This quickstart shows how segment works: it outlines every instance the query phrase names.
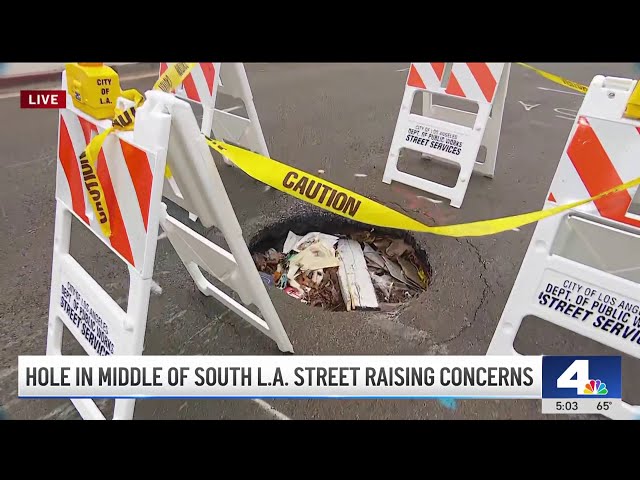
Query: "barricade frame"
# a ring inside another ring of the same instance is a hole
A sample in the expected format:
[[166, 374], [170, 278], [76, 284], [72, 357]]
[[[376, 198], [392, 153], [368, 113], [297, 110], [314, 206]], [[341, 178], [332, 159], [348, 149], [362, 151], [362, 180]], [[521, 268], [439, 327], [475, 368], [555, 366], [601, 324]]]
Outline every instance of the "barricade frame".
[[[611, 293], [640, 305], [640, 263], [631, 269], [618, 268], [625, 263], [620, 257], [631, 242], [640, 245], [640, 224], [632, 213], [621, 217], [615, 210], [601, 210], [592, 202], [541, 221], [537, 224], [519, 271], [487, 351], [487, 355], [520, 355], [513, 346], [524, 317], [532, 316], [556, 325], [640, 360], [640, 349], [631, 342], [626, 344], [613, 335], [603, 334], [589, 322], [578, 322], [539, 303], [544, 300], [536, 294], [548, 278], [556, 276], [597, 287], [606, 294]], [[593, 79], [568, 137], [563, 153], [546, 198], [544, 210], [578, 199], [580, 186], [575, 187], [568, 174], [575, 171], [568, 153], [580, 128], [592, 128], [603, 124], [628, 129], [638, 129], [638, 138], [636, 148], [640, 155], [640, 121], [623, 117], [625, 106], [637, 81], [599, 75]], [[611, 166], [621, 175], [622, 183], [640, 177], [640, 163], [629, 165], [632, 154], [625, 152], [626, 164], [612, 162]], [[613, 419], [640, 419], [640, 407], [621, 402], [620, 408], [602, 414]], [[588, 248], [597, 252], [590, 261], [586, 254], [572, 253], [571, 234], [578, 235]], [[640, 189], [636, 186], [621, 194], [633, 197]], [[599, 251], [598, 244], [608, 246], [607, 251]], [[558, 192], [569, 192], [561, 197]], [[602, 176], [608, 172], [597, 172]]]
[[[189, 102], [202, 105], [203, 115], [201, 125], [201, 132], [205, 135], [220, 141], [237, 145], [270, 158], [269, 151], [255, 105], [246, 70], [243, 63], [235, 62], [233, 63], [212, 63], [215, 74], [212, 87], [212, 94], [199, 101], [191, 98], [183, 85], [179, 86], [175, 93], [177, 97]], [[190, 220], [195, 221], [199, 219], [197, 215], [184, 206], [183, 195], [176, 183], [171, 179], [167, 179], [164, 191], [164, 196], [188, 212]], [[248, 118], [243, 117], [216, 107], [218, 92], [243, 102]], [[197, 75], [200, 82], [204, 80], [203, 76], [199, 75], [197, 68], [203, 69], [201, 62], [190, 76]], [[232, 162], [226, 157], [222, 156], [224, 163], [233, 167]], [[160, 74], [163, 71], [161, 63]]]
[[[173, 95], [158, 91], [147, 91], [145, 104], [137, 110], [134, 131], [115, 131], [106, 139], [96, 164], [98, 171], [102, 162], [128, 170], [137, 168], [123, 159], [118, 163], [110, 163], [109, 145], [120, 145], [124, 142], [153, 157], [152, 178], [148, 193], [149, 206], [145, 238], [130, 238], [131, 245], [138, 246], [138, 257], [123, 254], [121, 248], [106, 240], [93, 216], [85, 187], [80, 176], [74, 177], [85, 200], [83, 212], [72, 200], [70, 183], [65, 197], [60, 189], [61, 175], [66, 175], [59, 156], [57, 168], [56, 209], [46, 355], [61, 355], [64, 325], [89, 355], [106, 354], [141, 355], [143, 351], [159, 226], [163, 228], [186, 268], [202, 293], [215, 298], [273, 340], [281, 351], [293, 353], [293, 348], [255, 266], [209, 148], [189, 104]], [[77, 218], [127, 265], [129, 274], [128, 306], [125, 311], [70, 254], [72, 216]], [[199, 215], [204, 226], [216, 226], [223, 234], [232, 252], [228, 252], [184, 225], [169, 215], [162, 200], [166, 165], [170, 157], [176, 183], [184, 187], [186, 204]], [[91, 398], [70, 399], [84, 419], [101, 420], [106, 418]], [[111, 126], [110, 120], [95, 120], [74, 107], [67, 93], [67, 109], [59, 115], [74, 115], [94, 125], [97, 134]], [[115, 399], [113, 420], [133, 419], [135, 399]], [[74, 161], [78, 170], [82, 172], [77, 153], [84, 150], [90, 139], [85, 131], [77, 132], [73, 158], [66, 154], [65, 159]], [[205, 279], [201, 268], [238, 293], [240, 302], [221, 291]], [[86, 300], [87, 307], [76, 311], [76, 304], [65, 292], [73, 290], [62, 288], [66, 280], [78, 292], [77, 303]], [[81, 321], [86, 331], [99, 323], [105, 331], [97, 330], [92, 340], [100, 347], [99, 352], [80, 331]], [[113, 183], [126, 182], [118, 172], [111, 172]], [[103, 339], [109, 337], [119, 340], [111, 343], [112, 351], [104, 347]], [[247, 308], [252, 304], [256, 305], [264, 318], [260, 317]], [[136, 203], [121, 203], [122, 212]], [[62, 88], [66, 90], [66, 76], [63, 72]], [[77, 140], [82, 134], [85, 138], [84, 143]], [[59, 121], [59, 136], [64, 125]], [[135, 262], [142, 258], [142, 264]]]
[[[114, 132], [114, 144], [116, 138], [154, 157], [149, 197], [149, 206], [145, 237], [142, 241], [144, 245], [144, 260], [142, 266], [134, 265], [101, 234], [94, 218], [84, 185], [79, 185], [84, 199], [85, 212], [78, 212], [76, 206], [66, 197], [62, 182], [66, 176], [61, 159], [61, 128], [69, 128], [59, 120], [58, 133], [58, 160], [56, 176], [56, 206], [46, 355], [62, 355], [64, 325], [89, 356], [99, 354], [91, 344], [89, 338], [83, 336], [79, 318], [89, 313], [82, 322], [88, 332], [90, 323], [93, 331], [102, 336], [100, 346], [110, 343], [114, 351], [108, 354], [141, 355], [143, 350], [157, 241], [157, 233], [162, 212], [161, 203], [170, 119], [156, 112], [144, 146], [134, 138], [134, 132]], [[81, 225], [89, 230], [126, 264], [129, 275], [128, 303], [125, 312], [70, 253], [72, 217], [76, 217]], [[101, 420], [106, 418], [93, 400], [88, 398], [70, 399], [82, 417], [86, 419]], [[93, 125], [97, 131], [103, 131], [111, 126], [109, 120], [98, 121], [74, 107], [67, 92], [67, 112], [78, 117], [81, 125]], [[115, 399], [113, 420], [124, 420], [133, 418], [135, 399]], [[65, 305], [65, 278], [77, 293], [76, 302], [86, 301], [89, 312], [78, 307], [79, 315], [70, 316], [71, 296], [67, 296]], [[110, 156], [106, 140], [98, 163]], [[115, 177], [121, 173], [113, 170], [110, 174], [115, 184], [122, 180]], [[62, 74], [62, 89], [66, 90], [66, 72]], [[77, 139], [73, 148], [76, 154], [79, 146]], [[107, 342], [106, 338], [118, 338], [117, 342]], [[76, 157], [77, 169], [82, 170]], [[71, 179], [67, 188], [72, 189]], [[138, 239], [129, 239], [133, 243]]]
[[[389, 184], [396, 181], [450, 200], [450, 206], [460, 208], [463, 202], [471, 176], [475, 172], [489, 178], [494, 178], [503, 115], [511, 64], [489, 64], [501, 70], [490, 102], [475, 92], [463, 97], [450, 88], [451, 74], [468, 75], [464, 70], [466, 64], [455, 62], [442, 65], [443, 69], [438, 76], [431, 66], [436, 64], [411, 64], [383, 176], [383, 182]], [[398, 162], [403, 149], [420, 152], [423, 158], [457, 166], [460, 168], [455, 185], [451, 187], [398, 170]], [[421, 135], [425, 128], [455, 135], [467, 143], [460, 157], [444, 152], [436, 156], [429, 147], [410, 143], [407, 138], [413, 130], [416, 136]], [[462, 99], [477, 105], [479, 111], [475, 113], [432, 103], [435, 95], [458, 100]], [[420, 115], [410, 113], [415, 96], [419, 92], [423, 93], [422, 111]], [[418, 73], [418, 68], [426, 68], [430, 74], [426, 86], [422, 80], [412, 81]], [[486, 148], [485, 162], [478, 161], [481, 145]], [[473, 126], [464, 126], [471, 122]]]

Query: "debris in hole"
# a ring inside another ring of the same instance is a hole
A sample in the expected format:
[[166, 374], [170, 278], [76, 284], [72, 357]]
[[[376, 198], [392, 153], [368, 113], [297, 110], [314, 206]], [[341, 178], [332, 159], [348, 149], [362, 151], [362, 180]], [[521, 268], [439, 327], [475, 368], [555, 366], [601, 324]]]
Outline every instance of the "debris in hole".
[[339, 262], [339, 266], [338, 273], [342, 295], [347, 311], [354, 309], [378, 309], [378, 303], [372, 281], [370, 277], [363, 250], [359, 242], [351, 239], [339, 239], [337, 247], [337, 251]]
[[320, 232], [312, 232], [300, 235], [289, 230], [281, 253], [272, 248], [263, 253], [253, 253], [253, 259], [265, 284], [279, 288], [289, 295], [312, 306], [318, 306], [330, 310], [377, 310], [386, 311], [426, 290], [428, 282], [427, 274], [413, 247], [403, 239], [364, 230], [344, 235], [331, 235]]

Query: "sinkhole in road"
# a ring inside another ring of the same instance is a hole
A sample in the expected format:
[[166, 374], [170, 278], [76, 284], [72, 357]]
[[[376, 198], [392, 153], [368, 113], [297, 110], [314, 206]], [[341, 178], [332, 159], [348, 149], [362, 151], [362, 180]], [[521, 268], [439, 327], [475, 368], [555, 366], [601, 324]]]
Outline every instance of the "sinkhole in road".
[[279, 220], [258, 232], [249, 243], [249, 248], [263, 282], [269, 287], [276, 288], [308, 305], [331, 311], [390, 311], [418, 296], [429, 288], [432, 271], [426, 252], [409, 232], [370, 226], [333, 215], [321, 214], [305, 214]]

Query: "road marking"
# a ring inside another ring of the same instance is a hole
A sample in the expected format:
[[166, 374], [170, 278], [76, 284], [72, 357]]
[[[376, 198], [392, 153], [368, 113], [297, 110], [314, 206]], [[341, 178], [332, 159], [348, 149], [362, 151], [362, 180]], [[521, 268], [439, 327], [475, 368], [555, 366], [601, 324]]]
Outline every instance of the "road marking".
[[[132, 81], [146, 78], [157, 77], [159, 73], [144, 73], [146, 74], [141, 74], [124, 77], [120, 79], [121, 82]], [[20, 91], [15, 92], [0, 94], [0, 100], [12, 98], [16, 98], [20, 96]], [[44, 82], [47, 83], [49, 82]]]
[[362, 177], [367, 177], [367, 174], [358, 173], [354, 174], [355, 177], [364, 178]]
[[397, 72], [404, 72], [409, 70], [409, 67], [406, 68], [402, 69], [399, 69], [395, 71]]
[[578, 112], [575, 110], [563, 108], [555, 108], [553, 111], [557, 113], [556, 117], [574, 121], [576, 116]]
[[560, 93], [575, 95], [579, 96], [583, 96], [585, 95], [577, 92], [573, 92], [560, 90], [544, 87], [537, 87], [538, 89], [546, 91], [550, 91]]
[[435, 204], [439, 204], [443, 202], [443, 200], [439, 200], [431, 198], [424, 196], [415, 196], [418, 198], [426, 200]]
[[224, 112], [230, 112], [243, 108], [243, 105], [239, 105], [237, 106], [231, 107], [221, 110]]
[[279, 411], [269, 404], [261, 399], [252, 399], [252, 401], [256, 403], [262, 409], [267, 413], [271, 415], [279, 420], [292, 420], [287, 416]]
[[526, 111], [530, 111], [531, 109], [536, 107], [540, 105], [541, 104], [530, 105], [525, 103], [521, 101], [518, 102], [524, 107]]
[[42, 162], [43, 158], [38, 158], [33, 160], [17, 163], [7, 165], [3, 168], [17, 168], [22, 167], [26, 165]]

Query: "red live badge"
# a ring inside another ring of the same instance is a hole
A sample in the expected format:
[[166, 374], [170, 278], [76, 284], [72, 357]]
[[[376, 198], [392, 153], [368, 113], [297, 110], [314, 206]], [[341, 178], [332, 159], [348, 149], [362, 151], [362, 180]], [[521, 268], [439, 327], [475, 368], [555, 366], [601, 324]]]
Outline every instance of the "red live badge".
[[30, 109], [35, 108], [39, 109], [46, 108], [53, 108], [57, 109], [66, 108], [66, 92], [63, 90], [22, 90], [20, 93], [20, 107]]

